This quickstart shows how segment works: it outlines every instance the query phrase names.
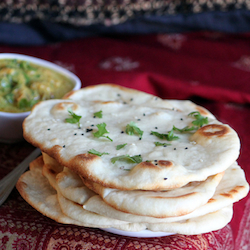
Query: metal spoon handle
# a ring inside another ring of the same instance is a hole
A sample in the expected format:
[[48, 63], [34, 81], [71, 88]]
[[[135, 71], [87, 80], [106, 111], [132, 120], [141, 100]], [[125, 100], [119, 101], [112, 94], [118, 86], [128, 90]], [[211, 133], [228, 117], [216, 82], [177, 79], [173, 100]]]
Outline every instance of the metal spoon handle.
[[15, 187], [17, 181], [22, 174], [28, 167], [30, 162], [31, 162], [38, 157], [41, 152], [39, 148], [37, 148], [29, 155], [15, 168], [8, 174], [3, 178], [0, 181], [0, 206], [2, 205], [9, 195], [14, 187]]

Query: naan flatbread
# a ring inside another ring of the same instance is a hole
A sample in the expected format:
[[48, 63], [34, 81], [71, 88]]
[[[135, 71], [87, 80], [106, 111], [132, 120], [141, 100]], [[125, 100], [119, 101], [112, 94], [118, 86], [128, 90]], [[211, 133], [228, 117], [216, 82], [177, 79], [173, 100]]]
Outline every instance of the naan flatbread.
[[[96, 195], [88, 199], [88, 200], [83, 207], [87, 210], [106, 216], [126, 221], [133, 222], [144, 223], [142, 222], [151, 223], [167, 223], [179, 221], [201, 216], [210, 213], [214, 212], [232, 204], [236, 202], [245, 197], [248, 193], [249, 189], [249, 185], [246, 180], [244, 172], [236, 162], [231, 167], [226, 170], [224, 175], [213, 196], [206, 204], [198, 208], [191, 213], [182, 216], [174, 217], [161, 218], [157, 218], [146, 216], [135, 215], [127, 212], [123, 212], [118, 209], [116, 209], [107, 203], [98, 195]], [[134, 206], [133, 202], [129, 205]], [[134, 191], [126, 191], [129, 192], [136, 192]]]
[[88, 180], [84, 180], [85, 185], [100, 195], [107, 204], [118, 210], [126, 213], [144, 216], [148, 216], [158, 218], [181, 216], [192, 212], [201, 206], [207, 203], [214, 194], [217, 187], [224, 173], [221, 173], [216, 175], [208, 177], [205, 181], [199, 182], [192, 182], [180, 188], [166, 191], [139, 191], [141, 190], [126, 191], [115, 189], [106, 188], [97, 183], [89, 182]]
[[56, 176], [56, 180], [57, 190], [66, 198], [74, 202], [82, 205], [92, 197], [96, 195], [96, 193], [95, 193], [84, 185], [82, 179], [75, 173], [71, 171], [67, 168], [65, 167], [63, 171]]
[[[98, 188], [103, 199], [98, 195], [86, 187], [80, 177], [69, 169], [65, 167], [63, 171], [52, 178], [56, 179], [56, 184], [52, 183], [52, 187], [56, 185], [62, 195], [66, 198], [76, 203], [83, 205], [84, 209], [91, 211], [104, 216], [113, 218], [124, 221], [144, 223], [153, 223], [174, 222], [204, 215], [208, 213], [214, 212], [232, 204], [245, 197], [249, 190], [249, 185], [246, 180], [244, 172], [236, 162], [226, 170], [224, 175], [214, 177], [214, 184], [222, 178], [213, 195], [205, 205], [200, 206], [192, 212], [184, 215], [167, 217], [165, 218], [156, 218], [155, 214], [152, 216], [146, 216], [136, 215], [132, 213], [130, 208], [132, 207], [132, 212], [135, 208], [134, 207], [139, 208], [139, 212], [144, 209], [142, 207], [149, 209], [153, 206], [148, 202], [147, 198], [152, 192], [154, 196], [158, 196], [166, 192], [136, 191], [128, 191], [110, 190], [103, 187]], [[197, 201], [191, 199], [190, 196], [194, 195], [194, 198], [197, 198], [199, 188], [204, 197], [206, 194], [206, 187], [211, 179], [207, 179], [207, 183], [191, 183], [177, 190], [168, 191], [170, 199], [171, 197], [175, 204], [179, 198], [180, 209]], [[129, 211], [124, 212], [119, 206], [117, 209], [117, 204], [109, 204], [109, 200], [104, 196], [109, 195], [110, 191], [115, 191], [115, 196], [113, 193], [113, 203], [122, 198], [123, 204], [126, 203]], [[168, 214], [173, 208], [169, 205], [164, 208]], [[141, 208], [137, 201], [138, 197], [143, 199], [142, 200]], [[126, 192], [125, 200], [120, 194]], [[185, 198], [185, 193], [187, 196], [188, 190], [190, 194], [186, 200]], [[180, 196], [181, 193], [184, 197], [183, 200]], [[47, 179], [51, 179], [48, 175]], [[98, 193], [98, 189], [94, 191]], [[176, 204], [173, 205], [176, 209]], [[141, 197], [138, 194], [141, 193]]]
[[[33, 161], [31, 170], [24, 173], [17, 182], [17, 189], [25, 200], [37, 210], [46, 216], [58, 222], [65, 224], [73, 224], [81, 226], [106, 228], [109, 225], [99, 225], [86, 223], [85, 219], [91, 221], [91, 217], [94, 213], [90, 213], [90, 217], [85, 216], [80, 219], [83, 221], [79, 221], [78, 215], [82, 214], [79, 205], [77, 209], [71, 204], [60, 200], [62, 196], [59, 197], [54, 188], [51, 187], [47, 179], [42, 174], [41, 158], [38, 160]], [[213, 213], [210, 213], [206, 215], [191, 219], [170, 223], [156, 223], [158, 224], [150, 223], [128, 223], [117, 225], [113, 224], [112, 227], [120, 230], [129, 231], [134, 231], [134, 232], [148, 229], [152, 231], [157, 231], [187, 234], [196, 234], [205, 233], [213, 230], [217, 230], [223, 227], [231, 220], [232, 214], [232, 206], [229, 206]], [[62, 202], [64, 207], [68, 207], [70, 216], [66, 215], [62, 212], [60, 202]], [[107, 217], [105, 219], [110, 222], [113, 220]], [[76, 217], [76, 219], [72, 219], [71, 217]], [[60, 201], [58, 203], [58, 196]]]
[[19, 179], [16, 185], [17, 189], [23, 198], [34, 208], [42, 214], [60, 223], [67, 224], [72, 224], [80, 226], [91, 226], [73, 219], [67, 216], [61, 211], [57, 198], [57, 193], [53, 187], [51, 187], [48, 181], [42, 174], [42, 167], [41, 162], [42, 157], [37, 160], [33, 161], [30, 166], [31, 170], [24, 173]]
[[[220, 123], [205, 109], [186, 101], [167, 101], [145, 93], [112, 85], [99, 85], [78, 90], [63, 100], [50, 100], [39, 103], [33, 109], [31, 113], [25, 120], [23, 126], [25, 139], [52, 157], [63, 166], [68, 167], [78, 174], [91, 181], [110, 188], [125, 190], [160, 190], [175, 189], [194, 181], [204, 181], [210, 176], [224, 171], [238, 158], [240, 145], [239, 139], [235, 131], [227, 125]], [[170, 134], [174, 126], [181, 129], [187, 126], [193, 126], [194, 117], [188, 114], [193, 111], [198, 111], [208, 118], [208, 123], [196, 131], [183, 133], [174, 130], [174, 136], [180, 137], [175, 140], [160, 139], [155, 134]], [[68, 123], [64, 119], [70, 118], [69, 109], [81, 117], [80, 121], [81, 125]], [[92, 153], [93, 149], [104, 154], [100, 156]], [[104, 124], [108, 133], [101, 134]], [[97, 117], [96, 112], [102, 111], [102, 118]], [[118, 151], [116, 147], [122, 144], [126, 145]], [[164, 144], [161, 146], [155, 146], [156, 141]], [[114, 162], [114, 157], [122, 159]], [[142, 156], [142, 162], [137, 161]]]
[[237, 133], [228, 125], [221, 123], [209, 111], [189, 101], [165, 100], [143, 92], [108, 84], [104, 84], [85, 88], [69, 94], [63, 100], [48, 100], [35, 105], [30, 114], [23, 123], [24, 136], [26, 140], [42, 150], [43, 156], [32, 162], [29, 170], [21, 176], [17, 184], [17, 188], [24, 199], [36, 209], [46, 216], [61, 223], [72, 224], [89, 227], [110, 228], [133, 232], [146, 230], [186, 234], [198, 234], [220, 229], [230, 221], [233, 213], [232, 204], [247, 195], [249, 188], [243, 171], [236, 163], [239, 154], [240, 144]]
[[[118, 224], [126, 224], [129, 222], [126, 222], [106, 217], [97, 214], [86, 210], [80, 205], [68, 200], [55, 190], [56, 184], [52, 185], [55, 187], [53, 187], [49, 184], [55, 182], [53, 180], [54, 174], [50, 175], [47, 171], [47, 177], [43, 177], [43, 167], [41, 159], [40, 157], [39, 160], [35, 160], [32, 164], [32, 168], [21, 176], [17, 183], [17, 188], [20, 193], [25, 200], [33, 207], [44, 215], [58, 222], [66, 224], [73, 224], [88, 227], [96, 227], [94, 228], [103, 227], [101, 228], [111, 227]], [[49, 180], [46, 178], [49, 177]]]
[[232, 205], [224, 208], [218, 211], [194, 218], [182, 221], [169, 223], [160, 223], [154, 224], [136, 223], [126, 224], [118, 226], [115, 226], [115, 228], [125, 231], [139, 231], [147, 229], [156, 232], [169, 232], [188, 235], [192, 235], [205, 233], [213, 231], [218, 230], [226, 226], [230, 221], [232, 219], [233, 211]]

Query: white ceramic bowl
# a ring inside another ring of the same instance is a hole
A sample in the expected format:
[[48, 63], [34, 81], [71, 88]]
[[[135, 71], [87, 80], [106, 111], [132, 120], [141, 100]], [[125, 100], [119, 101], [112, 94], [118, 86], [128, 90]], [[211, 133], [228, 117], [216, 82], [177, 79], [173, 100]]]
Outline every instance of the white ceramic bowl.
[[[19, 141], [23, 139], [23, 135], [22, 126], [23, 120], [29, 115], [30, 111], [26, 112], [18, 113], [0, 112], [0, 142], [11, 143]], [[81, 88], [81, 82], [79, 78], [74, 74], [66, 69], [55, 64], [44, 60], [29, 56], [19, 54], [9, 53], [0, 53], [0, 59], [16, 59], [21, 60], [28, 61], [34, 64], [48, 68], [53, 70], [64, 75], [70, 79], [75, 83], [73, 90], [77, 90]]]

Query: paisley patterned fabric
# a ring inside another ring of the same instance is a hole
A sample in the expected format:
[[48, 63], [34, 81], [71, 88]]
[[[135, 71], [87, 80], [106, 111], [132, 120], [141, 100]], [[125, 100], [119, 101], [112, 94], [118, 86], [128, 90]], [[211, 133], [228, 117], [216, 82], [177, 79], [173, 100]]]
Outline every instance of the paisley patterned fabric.
[[[245, 171], [248, 182], [250, 178], [250, 170], [249, 166], [250, 144], [249, 130], [250, 116], [250, 90], [249, 86], [250, 72], [250, 57], [249, 38], [250, 34], [232, 35], [214, 32], [199, 32], [201, 33], [171, 34], [162, 34], [146, 36], [132, 36], [114, 39], [106, 38], [96, 38], [82, 39], [43, 46], [29, 47], [0, 46], [0, 52], [13, 52], [31, 55], [52, 61], [76, 73], [80, 78], [84, 86], [100, 83], [110, 82], [145, 91], [165, 98], [190, 99], [210, 110], [219, 119], [233, 127], [239, 134], [242, 145], [239, 163]], [[250, 249], [250, 195], [234, 205], [234, 216], [231, 222], [226, 227], [214, 232], [194, 236], [178, 235], [156, 238], [137, 238], [120, 236], [95, 229], [59, 224], [43, 216], [24, 201], [15, 188], [7, 200], [0, 208], [0, 249], [18, 249], [40, 250], [55, 249], [83, 249], [90, 250], [94, 249], [127, 250], [141, 249], [160, 250], [243, 250]], [[23, 141], [15, 144], [6, 144], [0, 143], [0, 179], [7, 174], [33, 150], [32, 146]]]
[[17, 0], [13, 1], [9, 0], [2, 0], [0, 4], [0, 21], [23, 22], [27, 22], [34, 19], [47, 20], [58, 22], [68, 23], [76, 25], [88, 25], [100, 23], [108, 26], [122, 23], [133, 18], [151, 15], [156, 15], [156, 16], [194, 13], [198, 13], [210, 11], [228, 11], [236, 9], [250, 9], [250, 0], [244, 0], [233, 1], [219, 0], [218, 1], [212, 0], [207, 1], [199, 0], [117, 0], [102, 1], [90, 0]]

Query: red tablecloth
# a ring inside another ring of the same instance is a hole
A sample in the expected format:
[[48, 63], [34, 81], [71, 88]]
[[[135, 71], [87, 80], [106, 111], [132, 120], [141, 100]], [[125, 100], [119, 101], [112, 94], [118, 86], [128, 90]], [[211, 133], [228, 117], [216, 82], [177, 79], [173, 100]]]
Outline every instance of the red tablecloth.
[[[250, 153], [250, 139], [249, 135], [250, 113], [250, 34], [232, 35], [210, 32], [201, 32], [188, 34], [165, 34], [109, 38], [91, 38], [65, 42], [39, 47], [20, 47], [0, 46], [0, 52], [20, 53], [34, 56], [51, 61], [67, 68], [79, 76], [83, 86], [101, 83], [114, 83], [152, 93], [164, 98], [189, 99], [209, 109], [219, 120], [232, 126], [238, 133], [242, 143], [241, 154], [238, 161], [246, 173], [247, 179], [250, 180], [250, 167], [248, 157]], [[249, 196], [234, 205], [234, 216], [230, 224], [219, 231], [195, 236], [176, 235], [167, 237], [155, 238], [135, 238], [119, 236], [104, 232], [98, 229], [83, 228], [71, 225], [64, 225], [56, 223], [38, 213], [23, 200], [15, 189], [9, 198], [0, 208], [0, 249], [127, 249], [215, 249], [226, 250], [230, 249], [243, 250], [250, 249], [250, 200]], [[27, 155], [34, 149], [26, 141], [11, 145], [0, 143], [0, 150], [1, 178], [17, 165]]]

